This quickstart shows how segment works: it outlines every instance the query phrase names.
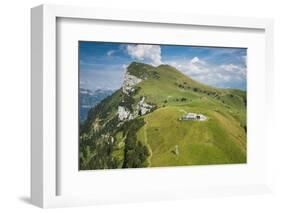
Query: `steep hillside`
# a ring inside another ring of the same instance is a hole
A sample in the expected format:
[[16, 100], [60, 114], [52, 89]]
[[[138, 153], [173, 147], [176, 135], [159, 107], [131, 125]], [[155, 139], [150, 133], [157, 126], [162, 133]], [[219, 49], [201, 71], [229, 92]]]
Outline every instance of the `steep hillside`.
[[[169, 65], [162, 65], [155, 67], [145, 64], [133, 62], [128, 66], [122, 87], [95, 107], [90, 110], [84, 125], [80, 129], [80, 169], [134, 168], [139, 167], [170, 166], [199, 165], [235, 163], [246, 163], [246, 133], [247, 129], [246, 122], [246, 95], [244, 91], [228, 89], [220, 89], [208, 86], [195, 81]], [[193, 120], [189, 120], [188, 116], [194, 116]], [[200, 120], [200, 116], [205, 119]]]

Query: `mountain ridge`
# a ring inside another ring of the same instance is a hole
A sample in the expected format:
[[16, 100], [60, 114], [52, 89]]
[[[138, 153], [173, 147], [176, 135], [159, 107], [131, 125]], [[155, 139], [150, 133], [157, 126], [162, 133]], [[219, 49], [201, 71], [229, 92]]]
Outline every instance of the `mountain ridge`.
[[[142, 63], [132, 62], [127, 68], [122, 87], [106, 98], [89, 111], [87, 119], [80, 129], [80, 169], [132, 168], [154, 166], [171, 166], [234, 163], [246, 162], [246, 93], [238, 90], [216, 88], [200, 83], [185, 75], [175, 68], [169, 65], [161, 65], [156, 67]], [[196, 113], [202, 113], [209, 117], [208, 121], [199, 123], [193, 122], [179, 122], [180, 117], [189, 112]], [[189, 153], [186, 156], [178, 153]], [[203, 158], [207, 154], [209, 158]]]

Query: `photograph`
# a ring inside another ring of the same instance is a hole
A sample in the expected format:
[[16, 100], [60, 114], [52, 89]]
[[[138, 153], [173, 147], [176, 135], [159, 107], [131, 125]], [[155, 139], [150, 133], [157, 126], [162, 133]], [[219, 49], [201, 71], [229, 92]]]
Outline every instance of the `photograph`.
[[91, 41], [78, 41], [79, 87], [79, 136], [79, 170], [96, 170], [113, 169], [186, 166], [232, 164], [247, 164], [247, 48], [239, 47], [220, 47], [162, 44], [126, 43]]

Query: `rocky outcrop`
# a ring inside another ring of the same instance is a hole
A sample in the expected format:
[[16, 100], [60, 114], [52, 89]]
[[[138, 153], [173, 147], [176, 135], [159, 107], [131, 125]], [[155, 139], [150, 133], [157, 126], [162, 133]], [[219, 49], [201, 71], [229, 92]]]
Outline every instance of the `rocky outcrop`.
[[128, 119], [129, 115], [130, 115], [130, 111], [128, 110], [123, 106], [118, 106], [118, 110], [117, 112], [119, 120], [122, 121]]
[[133, 119], [137, 117], [138, 116], [144, 115], [148, 113], [152, 110], [153, 106], [145, 102], [145, 97], [141, 97], [143, 98], [138, 102], [134, 108], [136, 109], [132, 111], [123, 106], [118, 106], [118, 109], [117, 114], [120, 121], [124, 121]]
[[123, 106], [118, 106], [118, 112], [117, 110], [118, 117], [120, 121], [124, 121], [133, 119], [135, 116], [134, 117], [133, 113], [130, 112], [130, 110]]
[[[144, 80], [131, 74], [127, 71], [124, 77], [124, 80], [122, 86], [122, 91], [125, 98], [124, 97], [123, 103], [124, 104], [120, 105], [119, 104], [117, 113], [119, 121], [124, 122], [124, 121], [133, 119], [137, 117], [137, 116], [144, 115], [149, 112], [150, 112], [153, 107], [153, 106], [145, 102], [145, 97], [142, 97], [140, 101], [138, 102], [134, 102], [134, 99], [131, 97], [136, 88], [135, 86], [142, 81]], [[127, 98], [133, 100], [131, 104], [131, 102], [127, 102], [125, 105], [124, 102]], [[126, 106], [128, 105], [128, 103], [130, 104], [130, 106]]]
[[133, 75], [130, 75], [127, 71], [124, 77], [124, 81], [122, 87], [123, 94], [124, 93], [128, 95], [135, 90], [134, 86], [142, 81], [143, 80]]
[[137, 109], [139, 113], [137, 114], [141, 115], [144, 115], [148, 113], [153, 107], [153, 106], [146, 103], [145, 101], [145, 97], [142, 97], [141, 101], [138, 103], [138, 105]]

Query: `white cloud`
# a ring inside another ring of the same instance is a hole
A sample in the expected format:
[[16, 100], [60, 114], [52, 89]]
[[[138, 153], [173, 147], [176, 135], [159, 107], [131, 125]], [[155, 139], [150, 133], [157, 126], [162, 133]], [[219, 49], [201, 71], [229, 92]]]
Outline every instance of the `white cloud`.
[[246, 68], [236, 65], [232, 64], [224, 64], [220, 66], [221, 69], [226, 71], [227, 72], [234, 74], [242, 74], [240, 75], [246, 76]]
[[167, 61], [164, 62], [171, 65], [175, 67], [182, 72], [188, 76], [203, 83], [214, 86], [219, 86], [227, 84], [225, 83], [237, 84], [242, 81], [246, 79], [246, 69], [244, 66], [235, 64], [225, 64], [217, 65], [209, 63], [197, 57], [193, 57], [193, 58], [189, 60]]
[[128, 66], [128, 64], [122, 64], [122, 67], [121, 65], [122, 69], [126, 70]]
[[115, 52], [115, 50], [110, 50], [107, 52], [107, 56], [112, 56]]
[[189, 62], [193, 64], [194, 63], [195, 63], [199, 62], [199, 58], [197, 57], [195, 57]]
[[161, 47], [158, 45], [127, 45], [126, 48], [127, 53], [134, 59], [136, 59], [142, 61], [146, 61], [149, 63], [150, 63], [155, 66], [162, 64], [161, 57]]
[[189, 62], [188, 61], [185, 67], [185, 69], [191, 73], [198, 75], [199, 74], [207, 74], [205, 73], [209, 72], [209, 68], [210, 67], [206, 66], [206, 62], [203, 62], [205, 61], [199, 59], [198, 57], [196, 57], [192, 58]]

